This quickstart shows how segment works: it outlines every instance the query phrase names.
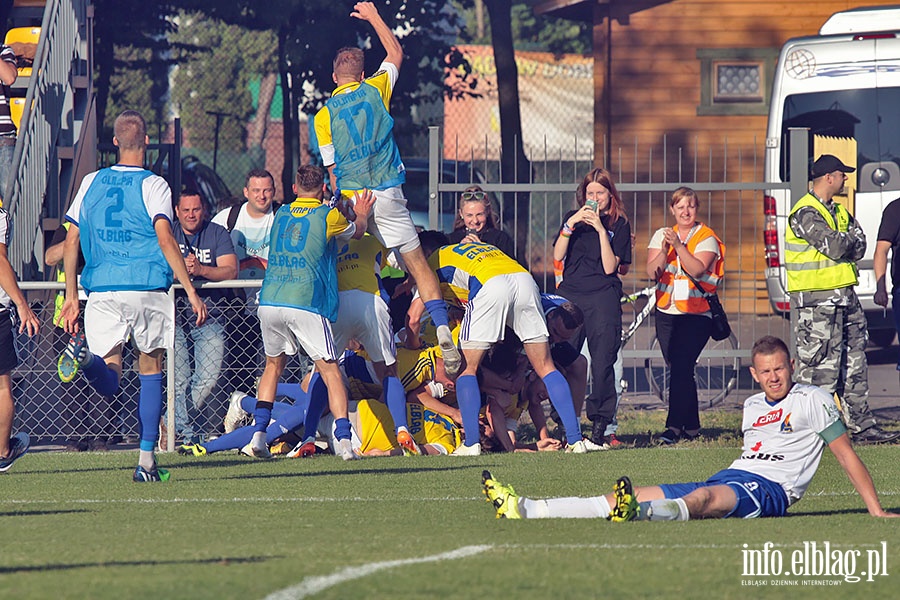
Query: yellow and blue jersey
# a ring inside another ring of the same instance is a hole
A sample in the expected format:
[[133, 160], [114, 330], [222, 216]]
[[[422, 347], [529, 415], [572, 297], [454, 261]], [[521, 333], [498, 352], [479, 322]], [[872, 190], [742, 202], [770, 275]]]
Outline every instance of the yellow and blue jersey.
[[497, 247], [482, 243], [462, 243], [443, 247], [433, 253], [428, 262], [435, 271], [441, 286], [444, 299], [451, 303], [465, 304], [476, 296], [481, 287], [491, 278], [500, 275], [528, 272], [518, 263]]
[[269, 259], [260, 295], [260, 305], [279, 306], [303, 309], [319, 314], [333, 322], [336, 320], [338, 304], [336, 266], [337, 250], [336, 237], [350, 230], [352, 226], [340, 212], [313, 198], [300, 198], [276, 212], [270, 239]]
[[380, 274], [383, 267], [386, 263], [386, 250], [376, 237], [367, 234], [360, 239], [352, 239], [341, 245], [338, 251], [337, 267], [338, 291], [359, 290], [387, 299], [389, 297], [382, 287]]
[[392, 91], [390, 77], [386, 70], [381, 70], [361, 82], [353, 82], [342, 85], [335, 89], [331, 97], [314, 117], [314, 133], [324, 160], [332, 156], [338, 188], [348, 196], [354, 191], [364, 189], [383, 190], [401, 185], [405, 182], [405, 172], [393, 134], [393, 121], [388, 108]]
[[[434, 412], [417, 403], [407, 403], [407, 415], [409, 430], [418, 445], [435, 444], [442, 446], [449, 454], [461, 443], [461, 434], [458, 426], [449, 418]], [[359, 425], [358, 433], [361, 443], [360, 452], [364, 453], [374, 449], [388, 451], [399, 448], [394, 433], [394, 424], [386, 404], [372, 399], [360, 400], [357, 406]]]

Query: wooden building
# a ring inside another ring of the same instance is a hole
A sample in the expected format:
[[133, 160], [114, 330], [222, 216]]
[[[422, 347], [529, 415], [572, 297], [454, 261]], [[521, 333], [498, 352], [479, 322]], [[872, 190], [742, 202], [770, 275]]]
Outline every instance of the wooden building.
[[[593, 25], [594, 162], [622, 175], [619, 183], [674, 182], [762, 182], [770, 90], [780, 49], [789, 38], [815, 35], [831, 14], [857, 7], [896, 4], [897, 0], [836, 1], [832, 0], [537, 0], [534, 12], [588, 22]], [[762, 194], [742, 195], [710, 194], [702, 213], [727, 245], [725, 299], [730, 309], [759, 313], [770, 311], [763, 280], [764, 263]], [[641, 265], [644, 258], [642, 237], [668, 221], [663, 197], [633, 203], [630, 213], [638, 238], [634, 264]]]

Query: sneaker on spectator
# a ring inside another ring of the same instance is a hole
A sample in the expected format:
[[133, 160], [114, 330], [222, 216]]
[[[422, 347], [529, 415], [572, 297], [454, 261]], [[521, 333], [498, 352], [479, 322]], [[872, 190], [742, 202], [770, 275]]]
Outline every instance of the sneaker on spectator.
[[88, 350], [85, 335], [83, 330], [72, 335], [63, 352], [58, 359], [57, 369], [60, 380], [65, 383], [71, 382], [75, 377], [81, 365], [86, 362]]
[[252, 415], [241, 408], [241, 401], [247, 394], [240, 391], [236, 391], [231, 394], [229, 401], [228, 409], [224, 419], [224, 429], [226, 434], [230, 433], [239, 428], [250, 424], [252, 420]]
[[484, 470], [482, 476], [483, 492], [487, 499], [495, 509], [497, 518], [518, 519], [522, 518], [518, 510], [518, 498], [512, 486], [505, 485], [494, 479], [490, 471]]
[[19, 432], [10, 437], [7, 457], [0, 457], [0, 472], [7, 472], [17, 460], [27, 452], [30, 446], [30, 438], [26, 432]]
[[653, 443], [660, 446], [667, 445], [672, 445], [676, 444], [679, 440], [679, 434], [673, 430], [667, 428], [666, 430], [654, 438]]
[[481, 443], [477, 443], [470, 446], [465, 445], [461, 445], [456, 448], [450, 455], [457, 456], [480, 456], [482, 451]]
[[152, 470], [147, 470], [138, 464], [135, 470], [133, 477], [133, 481], [138, 483], [145, 482], [164, 482], [169, 480], [170, 474], [168, 470], [154, 466]]
[[625, 445], [622, 441], [618, 440], [616, 434], [610, 434], [608, 437], [609, 441], [608, 444], [609, 448], [613, 449], [618, 448]]

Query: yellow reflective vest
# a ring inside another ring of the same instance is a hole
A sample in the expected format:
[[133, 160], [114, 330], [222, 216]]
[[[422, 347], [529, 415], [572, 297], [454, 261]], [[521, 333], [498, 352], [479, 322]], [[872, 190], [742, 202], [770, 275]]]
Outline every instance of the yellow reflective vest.
[[858, 281], [855, 262], [843, 260], [834, 260], [819, 251], [805, 240], [796, 235], [790, 225], [790, 219], [800, 208], [813, 207], [818, 211], [832, 229], [843, 232], [848, 231], [851, 217], [846, 208], [836, 203], [836, 220], [822, 202], [809, 192], [797, 202], [790, 213], [785, 238], [785, 262], [788, 292], [817, 291], [824, 291], [856, 285]]

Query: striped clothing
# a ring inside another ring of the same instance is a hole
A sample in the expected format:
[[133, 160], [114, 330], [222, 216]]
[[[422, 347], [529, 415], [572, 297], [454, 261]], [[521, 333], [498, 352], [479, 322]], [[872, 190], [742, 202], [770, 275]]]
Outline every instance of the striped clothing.
[[[10, 114], [9, 99], [9, 87], [0, 83], [0, 136], [15, 136], [17, 132], [16, 127], [12, 120]], [[0, 45], [0, 60], [1, 60], [16, 66], [16, 55], [11, 47], [4, 45]]]

